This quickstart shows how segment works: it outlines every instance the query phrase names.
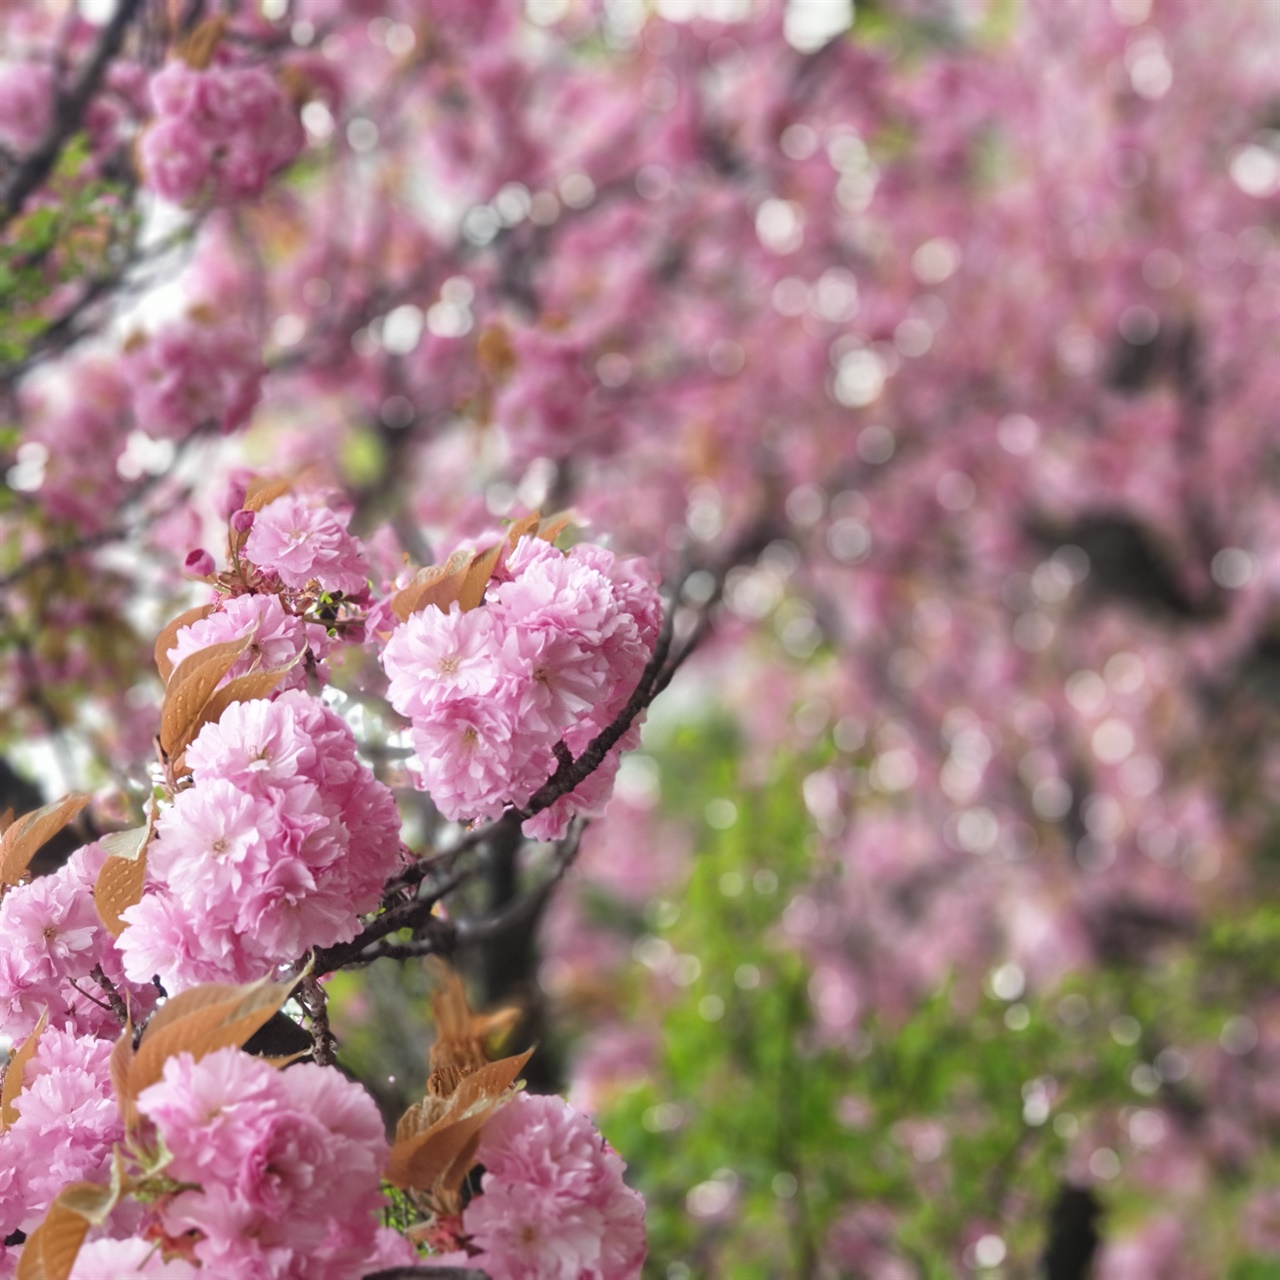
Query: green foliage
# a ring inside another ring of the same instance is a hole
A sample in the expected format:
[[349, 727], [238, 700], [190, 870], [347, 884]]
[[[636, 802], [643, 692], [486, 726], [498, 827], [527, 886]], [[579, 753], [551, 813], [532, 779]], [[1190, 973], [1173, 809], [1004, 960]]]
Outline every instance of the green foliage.
[[19, 364], [58, 319], [49, 306], [55, 292], [72, 280], [86, 286], [117, 271], [127, 258], [126, 247], [138, 228], [138, 213], [132, 208], [126, 183], [99, 177], [88, 171], [89, 143], [83, 133], [69, 141], [47, 186], [48, 201], [33, 206], [15, 220], [0, 247], [0, 367]]
[[[1266, 911], [1210, 930], [1202, 946], [1143, 969], [1101, 969], [1050, 992], [1005, 1001], [978, 987], [977, 975], [956, 975], [901, 1016], [872, 1011], [855, 1035], [824, 1041], [811, 1009], [809, 964], [779, 927], [795, 891], [834, 874], [800, 799], [801, 781], [822, 759], [781, 760], [771, 781], [743, 788], [737, 742], [722, 723], [680, 732], [660, 750], [664, 806], [702, 827], [692, 873], [682, 892], [652, 908], [636, 953], [676, 979], [659, 984], [660, 1051], [651, 1079], [615, 1099], [602, 1124], [649, 1201], [650, 1277], [748, 1280], [840, 1276], [823, 1245], [850, 1204], [884, 1215], [884, 1251], [909, 1262], [924, 1280], [946, 1280], [965, 1271], [965, 1252], [980, 1232], [997, 1232], [1007, 1248], [1005, 1278], [1037, 1276], [1053, 1201], [1070, 1169], [1069, 1149], [1080, 1134], [1115, 1155], [1098, 1178], [1108, 1229], [1121, 1234], [1164, 1206], [1142, 1191], [1128, 1169], [1148, 1157], [1130, 1140], [1127, 1122], [1137, 1110], [1159, 1111], [1193, 1136], [1200, 1081], [1156, 1083], [1150, 1064], [1169, 1046], [1215, 1046], [1230, 1009], [1274, 975], [1276, 920]], [[1230, 1229], [1254, 1180], [1222, 1177], [1206, 1205], [1199, 1245], [1206, 1259], [1228, 1259], [1238, 1248]], [[706, 798], [728, 793], [738, 797], [737, 821], [719, 831], [701, 819]], [[630, 1014], [655, 1016], [650, 976], [638, 968], [631, 976]], [[1261, 1280], [1253, 1259], [1238, 1259], [1230, 1276]]]

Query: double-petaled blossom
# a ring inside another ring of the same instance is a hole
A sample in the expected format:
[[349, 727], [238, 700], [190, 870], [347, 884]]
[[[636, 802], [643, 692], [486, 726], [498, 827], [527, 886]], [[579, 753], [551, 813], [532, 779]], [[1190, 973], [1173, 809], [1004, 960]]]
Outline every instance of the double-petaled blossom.
[[94, 974], [97, 969], [131, 1004], [135, 1018], [143, 1015], [153, 1006], [156, 994], [147, 977], [135, 985], [125, 980], [119, 948], [94, 909], [93, 887], [108, 851], [95, 843], [75, 852], [59, 870], [8, 889], [0, 903], [0, 934], [5, 944], [0, 950], [0, 1033], [18, 1040], [30, 1033], [46, 1010], [50, 1026], [85, 1035], [116, 1036], [120, 1024]]
[[498, 1280], [636, 1280], [647, 1252], [643, 1198], [623, 1182], [624, 1163], [602, 1137], [590, 1118], [556, 1097], [520, 1094], [487, 1123], [476, 1157], [483, 1167], [482, 1194], [473, 1198], [464, 1212], [461, 1226], [469, 1237], [468, 1256], [453, 1254], [447, 1261], [474, 1265]]
[[[508, 803], [523, 805], [556, 770], [555, 746], [562, 741], [576, 756], [609, 724], [633, 691], [655, 642], [660, 614], [660, 601], [647, 568], [623, 562], [604, 548], [581, 546], [564, 553], [540, 538], [521, 537], [487, 590], [484, 605], [464, 613], [456, 602], [448, 612], [430, 606], [414, 614], [391, 635], [383, 654], [392, 705], [410, 719], [424, 786], [443, 813], [450, 818], [496, 817]], [[573, 812], [597, 812], [611, 791], [619, 747], [571, 796], [531, 820], [526, 830], [549, 839], [562, 833]]]
[[384, 1207], [379, 1179], [388, 1153], [383, 1123], [370, 1094], [334, 1069], [306, 1063], [281, 1072], [233, 1047], [195, 1059], [184, 1053], [166, 1062], [162, 1079], [139, 1094], [138, 1106], [171, 1156], [164, 1172], [189, 1187], [163, 1202], [157, 1224], [171, 1239], [195, 1231], [193, 1253], [205, 1274], [231, 1280], [256, 1280], [264, 1275], [286, 1280], [348, 1280], [375, 1268], [372, 1258], [411, 1261], [412, 1250], [381, 1238], [378, 1216]]
[[259, 977], [310, 948], [348, 940], [358, 932], [360, 914], [373, 908], [399, 853], [399, 818], [392, 795], [356, 757], [352, 732], [335, 714], [301, 691], [288, 691], [275, 698], [231, 704], [216, 723], [205, 726], [185, 754], [195, 782], [162, 811], [149, 854], [147, 894], [123, 914], [130, 926], [119, 939], [126, 972], [143, 983], [157, 973], [171, 991], [201, 981], [241, 981]]
[[200, 70], [174, 60], [152, 78], [149, 90], [157, 121], [144, 133], [140, 148], [143, 170], [149, 185], [162, 196], [180, 204], [203, 198], [234, 202], [261, 194], [273, 172], [292, 161], [302, 146], [303, 134], [296, 111], [274, 78], [262, 67], [219, 64]]

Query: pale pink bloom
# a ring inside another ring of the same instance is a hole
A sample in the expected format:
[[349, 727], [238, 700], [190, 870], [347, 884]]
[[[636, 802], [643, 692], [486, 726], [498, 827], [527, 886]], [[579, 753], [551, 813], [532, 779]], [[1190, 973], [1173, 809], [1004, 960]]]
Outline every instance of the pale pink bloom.
[[553, 741], [597, 704], [611, 683], [609, 667], [604, 652], [563, 631], [514, 624], [507, 629], [500, 655], [504, 683], [510, 683], [509, 697], [515, 702], [515, 717], [523, 731], [550, 735]]
[[413, 722], [414, 748], [423, 764], [423, 784], [442, 813], [453, 820], [498, 816], [513, 794], [513, 773], [519, 761], [513, 758], [515, 726], [503, 705], [489, 698], [457, 696], [436, 704], [427, 716]]
[[195, 1280], [201, 1272], [190, 1263], [178, 1257], [166, 1263], [158, 1243], [138, 1238], [124, 1239], [102, 1239], [88, 1242], [82, 1246], [68, 1280], [126, 1280], [135, 1276], [158, 1280]]
[[236, 677], [255, 670], [270, 670], [296, 664], [281, 679], [275, 691], [305, 687], [307, 669], [300, 658], [309, 647], [316, 658], [322, 658], [330, 647], [324, 628], [318, 624], [304, 621], [286, 612], [277, 596], [271, 593], [229, 597], [220, 601], [217, 609], [205, 617], [179, 630], [166, 656], [175, 667], [192, 654], [212, 645], [251, 635], [252, 640], [244, 652], [229, 669], [219, 687]]
[[54, 96], [54, 79], [52, 69], [47, 63], [15, 62], [0, 67], [0, 143], [19, 152], [31, 150], [40, 140], [51, 121]]
[[205, 725], [187, 751], [185, 760], [198, 779], [219, 777], [242, 789], [264, 795], [312, 773], [318, 765], [318, 749], [306, 727], [313, 706], [320, 707], [302, 691], [290, 691], [272, 700], [253, 699], [231, 704], [217, 722]]
[[464, 612], [455, 602], [447, 613], [431, 606], [413, 614], [393, 632], [383, 651], [383, 664], [390, 678], [387, 696], [396, 710], [410, 719], [427, 715], [433, 706], [456, 695], [481, 696], [491, 693], [498, 681], [499, 620], [494, 610], [479, 608]]
[[244, 552], [255, 565], [276, 574], [285, 586], [298, 589], [315, 580], [326, 590], [356, 597], [367, 590], [369, 573], [361, 546], [330, 509], [310, 504], [295, 494], [286, 494], [269, 503], [258, 513], [244, 546]]
[[549, 629], [574, 635], [589, 644], [600, 644], [617, 624], [619, 612], [609, 580], [594, 567], [571, 559], [545, 540], [527, 536], [519, 540], [507, 559], [507, 571], [513, 576], [491, 591], [508, 625]]
[[172, 1235], [194, 1228], [203, 1236], [194, 1250], [206, 1269], [229, 1280], [268, 1275], [300, 1280], [342, 1280], [363, 1273], [363, 1264], [379, 1247], [377, 1215], [381, 1208], [380, 1174], [388, 1152], [381, 1118], [370, 1096], [333, 1069], [303, 1063], [283, 1073], [237, 1049], [222, 1049], [197, 1061], [184, 1053], [166, 1062], [163, 1079], [139, 1095], [139, 1110], [154, 1122], [173, 1159], [168, 1171], [177, 1178], [198, 1183], [201, 1189], [181, 1192], [164, 1207], [161, 1220]]
[[0, 951], [0, 1032], [18, 1039], [29, 1033], [44, 1010], [48, 1011], [50, 1024], [82, 1033], [115, 1037], [120, 1025], [115, 1015], [88, 997], [99, 995], [91, 971], [99, 965], [140, 1017], [154, 1004], [155, 992], [147, 986], [131, 987], [125, 980], [117, 945], [98, 918], [91, 891], [106, 854], [97, 843], [77, 851], [58, 871], [10, 888], [0, 900], [0, 934], [10, 944]]
[[476, 1157], [486, 1170], [482, 1184], [483, 1194], [471, 1201], [462, 1217], [477, 1254], [472, 1264], [506, 1280], [632, 1280], [639, 1275], [646, 1251], [643, 1198], [623, 1182], [624, 1164], [587, 1117], [558, 1098], [521, 1094], [486, 1125]]
[[199, 427], [214, 427], [226, 433], [245, 424], [258, 400], [263, 369], [259, 342], [236, 324], [211, 323], [196, 317], [170, 324], [128, 349], [121, 365], [133, 394], [135, 418], [141, 429], [154, 437], [184, 438]]
[[145, 898], [123, 914], [129, 925], [119, 942], [130, 975], [159, 976], [171, 992], [202, 981], [244, 981], [261, 976], [310, 949], [354, 938], [361, 914], [376, 907], [382, 885], [394, 868], [400, 849], [398, 812], [392, 795], [355, 756], [355, 740], [345, 723], [315, 699], [295, 689], [270, 700], [258, 699], [230, 705], [218, 722], [206, 725], [186, 753], [194, 780], [160, 816]]
[[39, 1221], [51, 1201], [69, 1181], [105, 1181], [113, 1144], [124, 1136], [110, 1078], [109, 1057], [113, 1045], [108, 1040], [78, 1036], [51, 1026], [43, 1032], [35, 1053], [23, 1071], [23, 1088], [13, 1102], [18, 1117], [0, 1136], [0, 1229], [5, 1236], [18, 1227], [29, 1232]]
[[189, 120], [178, 118], [162, 119], [143, 134], [139, 147], [142, 170], [148, 185], [164, 198], [178, 204], [193, 202], [205, 189], [213, 169], [213, 149], [211, 144]]

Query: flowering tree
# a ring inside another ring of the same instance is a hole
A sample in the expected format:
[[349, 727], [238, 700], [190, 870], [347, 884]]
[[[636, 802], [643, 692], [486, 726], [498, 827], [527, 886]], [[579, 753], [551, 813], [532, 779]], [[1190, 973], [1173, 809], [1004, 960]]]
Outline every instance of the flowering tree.
[[0, 735], [18, 769], [1, 867], [0, 1031], [12, 1039], [0, 1137], [4, 1267], [17, 1276], [637, 1276], [645, 1250], [640, 1204], [585, 1115], [517, 1083], [557, 1084], [559, 1044], [490, 1061], [504, 1015], [474, 1016], [454, 979], [439, 976], [425, 1098], [417, 1040], [397, 1046], [422, 956], [456, 957], [491, 1001], [519, 997], [525, 1043], [612, 985], [631, 988], [631, 1024], [591, 1020], [573, 1095], [602, 1112], [649, 1194], [653, 1275], [936, 1276], [966, 1269], [1082, 1277], [1103, 1233], [1102, 1275], [1246, 1275], [1276, 1243], [1274, 973], [1276, 542], [1277, 248], [1276, 15], [1262, 0], [973, 0], [841, 4], [292, 0], [212, 4], [14, 5], [0, 48], [0, 369], [5, 383]]

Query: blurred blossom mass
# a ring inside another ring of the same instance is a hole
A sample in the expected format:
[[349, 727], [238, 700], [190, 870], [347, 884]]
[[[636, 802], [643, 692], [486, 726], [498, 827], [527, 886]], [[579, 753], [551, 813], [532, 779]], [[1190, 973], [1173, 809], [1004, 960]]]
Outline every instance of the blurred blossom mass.
[[[69, 1275], [265, 1276], [361, 1276], [436, 1260], [502, 1280], [998, 1280], [1264, 1280], [1280, 1243], [1280, 0], [55, 0], [13, 2], [0, 38], [0, 807], [92, 797], [30, 868], [0, 859], [0, 1030], [12, 1052], [0, 1136], [0, 1277], [32, 1275], [30, 1234], [66, 1182], [110, 1183], [113, 1145], [158, 1126], [184, 1188], [105, 1210]], [[314, 1061], [274, 1076], [229, 1040], [165, 1065], [132, 1102], [105, 1050], [156, 1006], [155, 974], [168, 998], [205, 983], [296, 982], [275, 1004]], [[240, 1080], [294, 1126], [313, 1095], [345, 1099], [279, 1189], [248, 1192], [190, 1135], [187, 1093]], [[409, 1151], [465, 1111], [497, 1117], [425, 1179]], [[70, 1155], [51, 1174], [29, 1175], [37, 1099]], [[427, 954], [448, 956], [491, 1024], [420, 964]], [[308, 1184], [318, 1152], [357, 1151], [361, 1173]]]

